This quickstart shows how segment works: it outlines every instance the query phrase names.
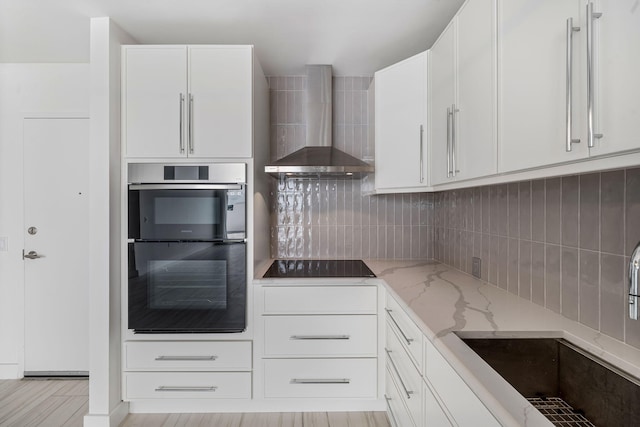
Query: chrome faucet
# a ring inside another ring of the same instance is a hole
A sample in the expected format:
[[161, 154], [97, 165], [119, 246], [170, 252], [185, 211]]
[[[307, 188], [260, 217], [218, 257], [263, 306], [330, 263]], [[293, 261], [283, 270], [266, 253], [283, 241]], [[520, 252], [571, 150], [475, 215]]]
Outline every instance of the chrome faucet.
[[640, 243], [638, 243], [631, 256], [629, 266], [629, 281], [630, 285], [629, 292], [629, 318], [632, 319], [637, 320], [639, 311], [638, 306], [639, 302], [638, 281], [638, 276], [640, 268]]

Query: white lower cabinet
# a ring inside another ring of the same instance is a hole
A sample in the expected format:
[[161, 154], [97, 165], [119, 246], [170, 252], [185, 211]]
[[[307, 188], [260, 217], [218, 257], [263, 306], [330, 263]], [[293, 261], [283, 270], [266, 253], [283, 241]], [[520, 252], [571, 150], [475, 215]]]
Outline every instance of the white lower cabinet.
[[389, 366], [387, 366], [386, 373], [385, 398], [387, 405], [387, 411], [388, 417], [393, 427], [408, 427], [413, 426], [417, 427], [421, 425], [415, 423], [403, 401], [398, 386], [395, 382]]
[[421, 375], [423, 371], [423, 348], [422, 339], [423, 335], [419, 327], [415, 324], [397, 301], [389, 296], [386, 300], [385, 308], [387, 323], [396, 334], [402, 344], [406, 349], [411, 359], [416, 366]]
[[304, 315], [319, 314], [323, 315], [330, 314], [377, 314], [377, 288], [373, 286], [329, 286], [307, 285], [305, 286], [276, 286], [263, 288], [263, 310], [261, 314], [300, 314]]
[[128, 401], [139, 399], [250, 399], [252, 395], [252, 343], [248, 341], [129, 341], [124, 343], [123, 352], [124, 365], [123, 400]]
[[[391, 295], [387, 293], [387, 323], [385, 347], [386, 353], [386, 376], [385, 395], [389, 417], [393, 425], [399, 427], [411, 426], [422, 427], [474, 426], [491, 427], [500, 425], [494, 417], [457, 373], [442, 356], [427, 337], [421, 333], [417, 335], [416, 330], [421, 331], [418, 325], [412, 321], [411, 317]], [[416, 363], [415, 358], [418, 354], [422, 362]], [[415, 346], [420, 346], [421, 350], [417, 352]]]
[[433, 393], [430, 386], [425, 382], [423, 385], [423, 401], [424, 421], [424, 425], [428, 427], [444, 427], [455, 426], [451, 421]]
[[322, 399], [325, 403], [329, 400], [363, 400], [374, 401], [380, 397], [378, 391], [379, 350], [378, 329], [378, 285], [329, 284], [325, 285], [287, 284], [280, 285], [264, 285], [255, 292], [259, 335], [256, 339], [255, 359], [258, 367], [255, 381], [257, 396], [267, 399]]
[[264, 360], [265, 383], [265, 397], [270, 398], [376, 398], [377, 377], [376, 373], [377, 367], [376, 359], [326, 359], [270, 359]]
[[232, 399], [251, 399], [251, 372], [245, 372], [137, 372], [125, 374], [125, 386], [128, 399], [213, 399], [217, 398]]
[[398, 386], [401, 398], [408, 410], [411, 417], [416, 425], [420, 425], [422, 418], [422, 376], [410, 358], [409, 353], [405, 350], [400, 341], [389, 325], [387, 325], [387, 339], [385, 348], [387, 369]]
[[425, 374], [427, 382], [431, 384], [435, 392], [439, 397], [456, 423], [461, 426], [481, 426], [485, 427], [500, 426], [498, 422], [473, 392], [433, 345], [429, 340], [425, 339]]
[[265, 316], [264, 321], [265, 356], [317, 356], [376, 357], [377, 349], [377, 315], [334, 315], [332, 316]]
[[147, 342], [125, 342], [124, 349], [126, 370], [144, 370], [161, 371], [169, 369], [176, 370], [251, 370], [251, 342], [245, 341], [212, 342], [184, 341], [149, 341]]

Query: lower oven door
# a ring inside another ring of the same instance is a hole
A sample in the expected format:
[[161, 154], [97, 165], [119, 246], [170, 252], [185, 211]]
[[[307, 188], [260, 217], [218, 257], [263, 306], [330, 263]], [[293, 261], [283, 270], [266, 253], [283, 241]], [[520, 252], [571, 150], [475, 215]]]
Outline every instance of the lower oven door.
[[246, 326], [246, 243], [183, 242], [129, 242], [128, 327], [138, 333], [197, 333], [242, 332]]

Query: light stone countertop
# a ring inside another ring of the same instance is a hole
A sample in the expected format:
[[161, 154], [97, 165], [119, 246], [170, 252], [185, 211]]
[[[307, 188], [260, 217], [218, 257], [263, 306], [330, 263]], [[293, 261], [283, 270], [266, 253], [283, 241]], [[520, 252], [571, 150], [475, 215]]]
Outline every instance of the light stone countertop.
[[562, 338], [640, 379], [640, 350], [632, 347], [506, 291], [442, 264], [420, 260], [364, 260], [413, 318], [415, 322], [461, 377], [499, 421], [504, 425], [525, 426], [551, 426], [549, 422], [464, 343], [458, 336], [473, 338], [494, 337], [542, 337]]

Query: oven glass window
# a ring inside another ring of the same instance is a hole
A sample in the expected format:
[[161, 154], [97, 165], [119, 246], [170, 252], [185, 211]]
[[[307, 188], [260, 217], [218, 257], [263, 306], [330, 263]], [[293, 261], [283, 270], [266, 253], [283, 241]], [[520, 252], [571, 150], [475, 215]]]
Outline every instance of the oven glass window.
[[128, 328], [140, 333], [203, 332], [239, 332], [246, 328], [246, 242], [229, 243], [219, 242], [132, 242], [128, 244], [128, 288]]
[[227, 309], [227, 274], [226, 261], [206, 260], [184, 260], [180, 261], [168, 260], [149, 260], [149, 303], [151, 309]]
[[178, 224], [182, 225], [189, 224], [205, 225], [210, 224], [216, 225], [220, 224], [220, 197], [157, 197], [154, 199], [155, 205], [155, 224], [163, 225], [170, 224]]
[[129, 238], [137, 240], [237, 240], [246, 238], [246, 201], [244, 188], [231, 190], [199, 189], [178, 190], [174, 189], [165, 189], [129, 190]]

